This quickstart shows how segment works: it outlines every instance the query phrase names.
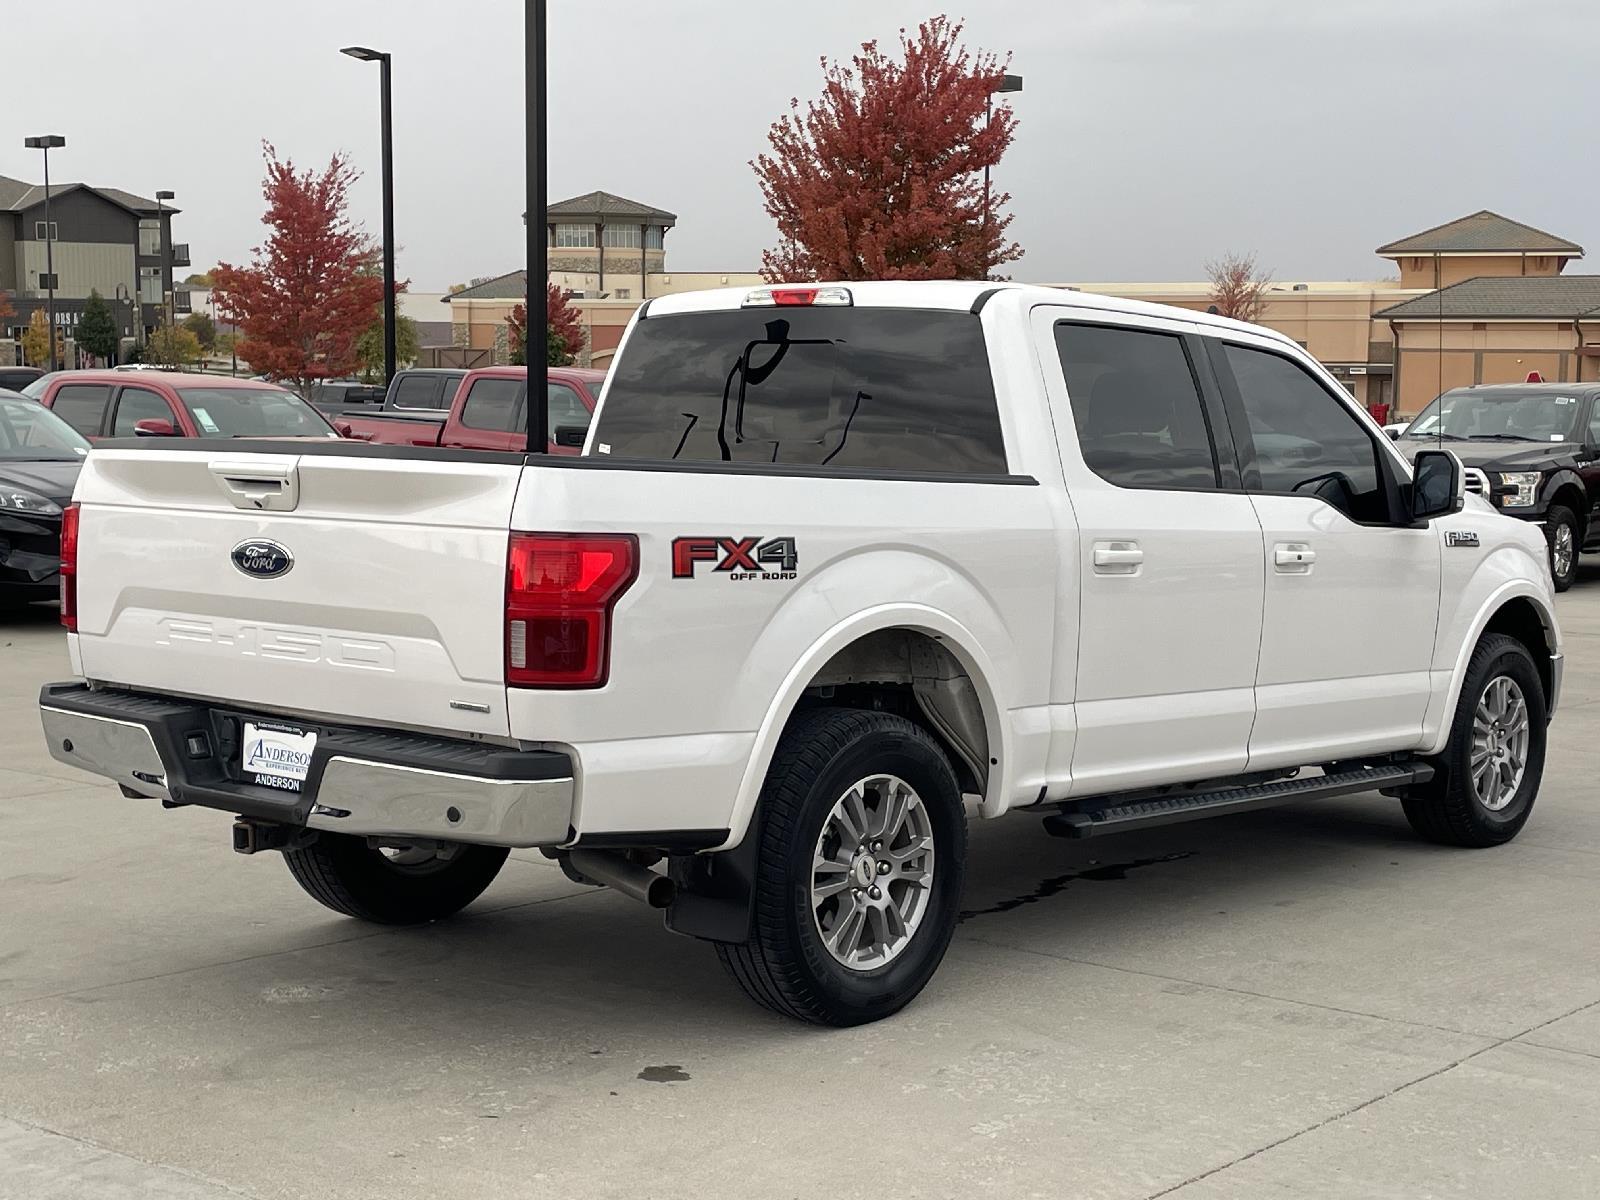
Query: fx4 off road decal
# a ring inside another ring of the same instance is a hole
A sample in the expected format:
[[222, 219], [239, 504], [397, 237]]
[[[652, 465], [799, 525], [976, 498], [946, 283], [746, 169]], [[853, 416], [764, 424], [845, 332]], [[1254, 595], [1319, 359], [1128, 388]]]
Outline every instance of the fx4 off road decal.
[[791, 580], [796, 578], [797, 556], [795, 539], [791, 537], [764, 539], [757, 537], [681, 537], [674, 540], [672, 547], [672, 576], [677, 579], [694, 578], [699, 564], [713, 564], [711, 571], [733, 580]]

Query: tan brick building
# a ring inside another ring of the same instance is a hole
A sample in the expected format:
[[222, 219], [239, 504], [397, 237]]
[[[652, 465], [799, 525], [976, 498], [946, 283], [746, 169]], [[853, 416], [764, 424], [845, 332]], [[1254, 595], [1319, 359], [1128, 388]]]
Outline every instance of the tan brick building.
[[[1267, 292], [1261, 322], [1303, 344], [1365, 405], [1389, 405], [1399, 415], [1413, 415], [1441, 390], [1465, 384], [1522, 381], [1534, 370], [1550, 381], [1600, 380], [1600, 276], [1563, 274], [1585, 252], [1579, 244], [1485, 210], [1388, 243], [1375, 252], [1392, 263], [1397, 277], [1371, 281], [1275, 281]], [[606, 367], [632, 314], [643, 300], [679, 291], [761, 284], [757, 272], [670, 272], [663, 240], [677, 219], [672, 213], [600, 191], [550, 206], [551, 279], [574, 293], [588, 343], [581, 362]], [[506, 316], [525, 294], [524, 273], [517, 270], [448, 297], [455, 345], [489, 352], [504, 361]], [[1083, 282], [1056, 286], [1206, 311], [1212, 304], [1208, 281], [1160, 283]]]

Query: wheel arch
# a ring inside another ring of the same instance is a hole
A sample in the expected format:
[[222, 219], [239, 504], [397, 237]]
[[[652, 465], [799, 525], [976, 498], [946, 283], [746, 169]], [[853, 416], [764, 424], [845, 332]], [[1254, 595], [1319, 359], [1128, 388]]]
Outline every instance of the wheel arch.
[[1584, 539], [1587, 525], [1589, 504], [1586, 492], [1582, 481], [1577, 475], [1570, 472], [1563, 472], [1556, 480], [1549, 499], [1549, 505], [1560, 505], [1572, 511], [1577, 521], [1577, 532], [1579, 546]]
[[1548, 598], [1540, 594], [1529, 580], [1514, 580], [1502, 584], [1478, 608], [1468, 634], [1458, 646], [1438, 726], [1424, 753], [1438, 754], [1449, 740], [1451, 718], [1455, 711], [1472, 654], [1486, 633], [1502, 633], [1519, 641], [1530, 651], [1548, 700], [1554, 684], [1552, 656], [1561, 652], [1559, 626]]
[[[927, 605], [899, 603], [878, 605], [843, 618], [813, 642], [784, 678], [762, 719], [730, 816], [728, 840], [715, 850], [726, 850], [739, 845], [750, 825], [764, 780], [780, 739], [807, 694], [831, 665], [887, 634], [902, 632], [932, 644], [957, 665], [970, 684], [982, 719], [988, 759], [981, 810], [988, 816], [1003, 810], [1006, 793], [1003, 783], [1004, 767], [1009, 760], [1010, 733], [995, 680], [996, 667], [972, 630], [949, 614]], [[948, 733], [926, 720], [918, 721], [950, 752], [960, 774], [961, 755]]]

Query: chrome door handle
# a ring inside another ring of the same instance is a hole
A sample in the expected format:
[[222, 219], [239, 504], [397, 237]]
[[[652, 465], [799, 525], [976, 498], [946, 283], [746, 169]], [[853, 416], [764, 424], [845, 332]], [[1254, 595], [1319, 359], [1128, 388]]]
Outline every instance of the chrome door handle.
[[1093, 544], [1092, 560], [1095, 573], [1113, 575], [1131, 575], [1137, 573], [1144, 560], [1143, 552], [1135, 541], [1118, 540], [1114, 541], [1098, 541]]
[[1302, 543], [1281, 543], [1274, 547], [1274, 568], [1282, 573], [1309, 573], [1312, 565], [1316, 560], [1316, 552], [1310, 545]]

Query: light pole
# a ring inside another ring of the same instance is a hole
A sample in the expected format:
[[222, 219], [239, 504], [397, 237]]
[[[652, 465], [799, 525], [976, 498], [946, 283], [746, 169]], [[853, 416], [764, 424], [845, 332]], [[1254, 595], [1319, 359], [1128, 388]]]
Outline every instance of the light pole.
[[[525, 0], [525, 139], [527, 276], [526, 285], [525, 357], [528, 367], [526, 452], [544, 454], [548, 447], [548, 388], [535, 385], [534, 366], [546, 357], [548, 329], [547, 114], [547, 0]], [[537, 323], [533, 320], [535, 311], [542, 315]]]
[[[986, 131], [992, 118], [992, 96], [997, 93], [1020, 92], [1024, 84], [1021, 75], [1002, 74], [995, 86], [991, 88], [986, 100]], [[984, 189], [982, 225], [984, 237], [984, 278], [988, 277], [991, 265], [989, 259], [988, 239], [990, 216], [990, 166], [986, 163], [984, 170]]]
[[46, 263], [47, 305], [49, 329], [50, 367], [51, 372], [58, 370], [56, 347], [55, 277], [53, 269], [53, 234], [50, 217], [50, 203], [51, 197], [48, 162], [49, 149], [65, 147], [66, 142], [64, 137], [57, 135], [44, 135], [25, 138], [25, 147], [32, 149], [39, 149], [43, 152], [44, 190], [44, 221], [46, 240]]
[[175, 297], [173, 290], [170, 227], [165, 215], [164, 202], [175, 199], [175, 192], [168, 190], [159, 190], [155, 193], [158, 215], [158, 231], [162, 246], [162, 315], [165, 319], [168, 335], [166, 352], [176, 357], [174, 342], [175, 338]]
[[396, 323], [394, 218], [393, 203], [393, 156], [391, 104], [391, 54], [364, 47], [345, 47], [340, 53], [362, 61], [379, 63], [381, 75], [382, 238], [384, 295], [383, 321], [384, 325], [385, 385], [391, 382], [396, 371], [397, 345]]

